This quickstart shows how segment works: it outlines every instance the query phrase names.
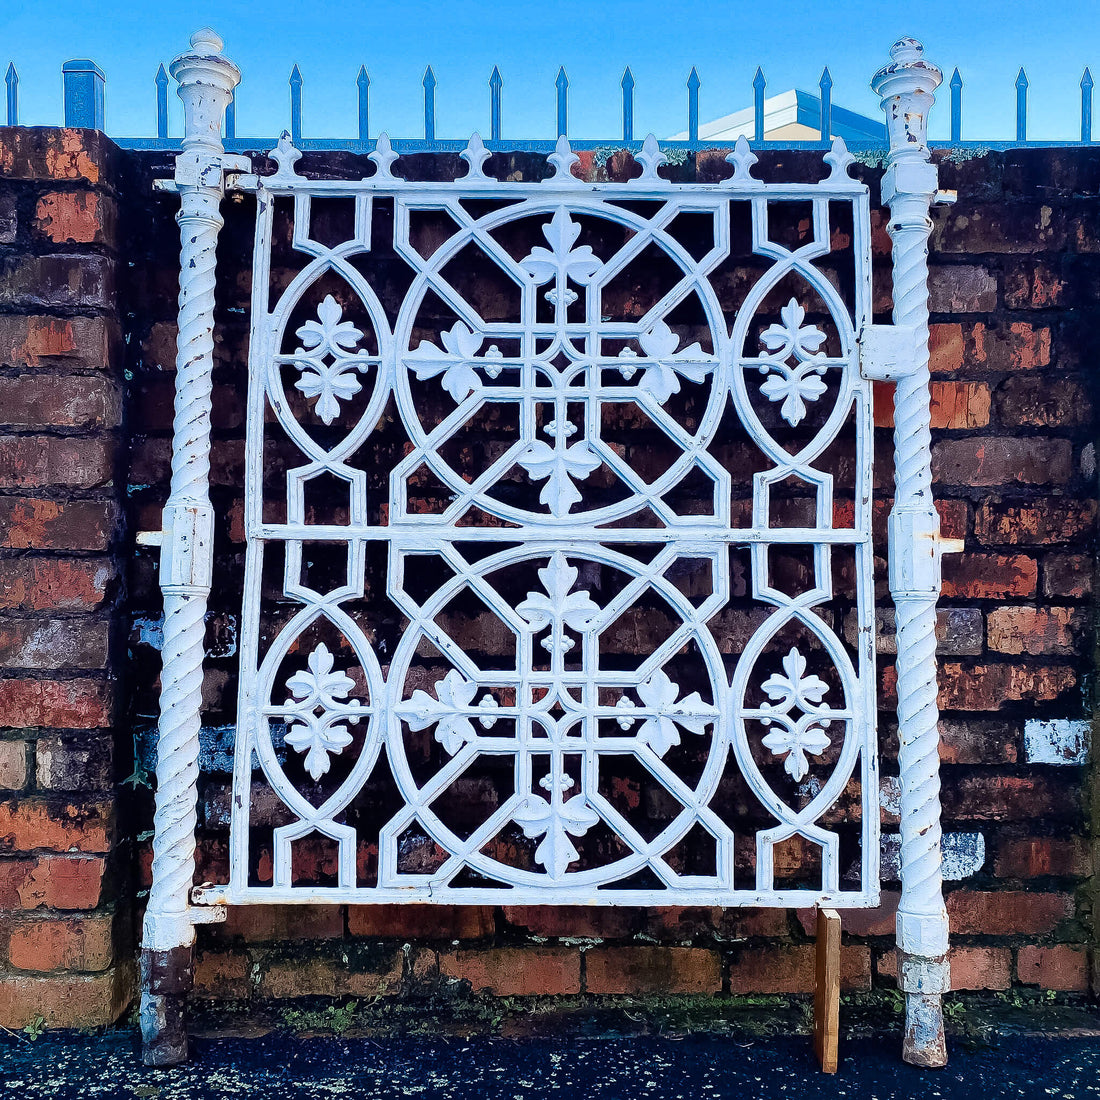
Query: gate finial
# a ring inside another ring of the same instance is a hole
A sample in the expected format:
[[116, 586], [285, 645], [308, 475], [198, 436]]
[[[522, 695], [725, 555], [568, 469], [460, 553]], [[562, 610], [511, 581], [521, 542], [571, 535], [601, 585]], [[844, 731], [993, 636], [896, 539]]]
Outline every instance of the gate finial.
[[899, 760], [901, 795], [902, 892], [897, 916], [898, 980], [906, 1000], [906, 1029], [902, 1058], [915, 1065], [942, 1066], [947, 1062], [941, 999], [949, 984], [947, 916], [942, 893], [939, 755], [936, 650], [936, 604], [941, 588], [939, 522], [932, 495], [930, 413], [928, 266], [929, 209], [937, 190], [937, 173], [927, 146], [927, 118], [943, 73], [923, 57], [923, 46], [914, 38], [901, 38], [891, 49], [892, 62], [878, 71], [870, 82], [886, 113], [890, 145], [887, 170], [882, 181], [882, 200], [891, 207], [888, 229], [893, 245], [894, 325], [912, 327], [918, 348], [913, 368], [898, 380], [895, 393], [895, 497], [889, 525], [889, 580], [897, 617], [897, 673]]

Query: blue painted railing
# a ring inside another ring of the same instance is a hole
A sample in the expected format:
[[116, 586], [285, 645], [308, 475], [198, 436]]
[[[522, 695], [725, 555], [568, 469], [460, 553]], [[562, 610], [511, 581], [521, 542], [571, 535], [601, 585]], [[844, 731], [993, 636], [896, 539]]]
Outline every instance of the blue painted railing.
[[[105, 73], [87, 59], [68, 61], [62, 66], [65, 126], [105, 129], [104, 104]], [[366, 152], [375, 148], [369, 125], [370, 78], [365, 66], [360, 67], [356, 79], [358, 102], [358, 136], [349, 139], [309, 138], [303, 135], [303, 74], [295, 64], [289, 77], [291, 138], [302, 149], [347, 149]], [[1029, 79], [1022, 67], [1016, 78], [1016, 130], [1014, 140], [963, 137], [962, 103], [963, 79], [957, 67], [948, 81], [950, 100], [950, 141], [935, 144], [1001, 148], [1013, 146], [1057, 146], [1078, 144], [1077, 140], [1045, 141], [1027, 140]], [[829, 141], [833, 125], [832, 78], [826, 66], [818, 83], [820, 102], [819, 141], [765, 141], [765, 75], [758, 67], [752, 83], [754, 145], [816, 148]], [[439, 139], [436, 135], [436, 101], [437, 79], [430, 64], [423, 74], [424, 137], [390, 140], [399, 152], [461, 150], [468, 139]], [[177, 149], [180, 140], [169, 135], [169, 78], [162, 64], [155, 75], [156, 137], [115, 138], [121, 147]], [[489, 77], [490, 109], [488, 148], [551, 150], [555, 140], [503, 140], [503, 77], [496, 66]], [[730, 140], [700, 141], [700, 77], [694, 66], [687, 78], [687, 140], [666, 143], [672, 146], [728, 145]], [[634, 104], [635, 78], [628, 66], [622, 76], [622, 144], [636, 145]], [[1093, 76], [1086, 66], [1080, 81], [1080, 143], [1092, 143]], [[275, 137], [237, 138], [234, 101], [226, 114], [225, 135], [227, 148], [233, 151], [253, 150], [275, 144]], [[568, 135], [568, 103], [569, 79], [563, 66], [556, 72], [556, 136]], [[5, 76], [7, 125], [19, 125], [19, 77], [13, 62], [8, 65]], [[885, 140], [848, 139], [849, 147], [881, 148]], [[600, 147], [620, 143], [615, 139], [572, 142], [575, 148]]]

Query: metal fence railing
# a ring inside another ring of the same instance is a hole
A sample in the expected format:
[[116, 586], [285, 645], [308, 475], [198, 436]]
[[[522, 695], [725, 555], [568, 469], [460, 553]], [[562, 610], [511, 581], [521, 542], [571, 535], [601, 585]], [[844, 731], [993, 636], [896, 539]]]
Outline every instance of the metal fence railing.
[[[963, 79], [957, 66], [947, 83], [950, 105], [950, 139], [936, 145], [992, 148], [1058, 146], [1093, 143], [1093, 79], [1088, 66], [1080, 79], [1080, 140], [1034, 140], [1028, 138], [1028, 96], [1030, 81], [1022, 67], [1015, 80], [1015, 137], [963, 136]], [[357, 134], [343, 138], [310, 138], [303, 133], [303, 74], [296, 64], [289, 75], [289, 132], [296, 147], [303, 149], [341, 149], [364, 152], [373, 151], [377, 135], [370, 137], [370, 77], [365, 66], [361, 66], [355, 80], [358, 115]], [[69, 60], [62, 66], [65, 126], [105, 129], [104, 94], [106, 75], [92, 60]], [[489, 116], [487, 147], [552, 152], [557, 136], [569, 136], [569, 79], [564, 67], [559, 68], [555, 80], [557, 134], [545, 139], [504, 139], [502, 129], [503, 77], [495, 65], [488, 80]], [[826, 66], [818, 82], [819, 111], [815, 112], [821, 139], [814, 141], [768, 141], [765, 136], [766, 78], [758, 67], [752, 82], [752, 123], [744, 129], [755, 146], [822, 148], [829, 141], [837, 113], [832, 104], [832, 78]], [[438, 138], [436, 122], [437, 77], [429, 64], [423, 75], [423, 136], [391, 139], [392, 147], [399, 152], [461, 151], [468, 138]], [[180, 137], [169, 134], [169, 78], [162, 64], [155, 75], [156, 136], [121, 137], [110, 135], [121, 147], [140, 149], [178, 149]], [[587, 142], [570, 138], [573, 148], [641, 145], [635, 134], [635, 77], [628, 66], [621, 77], [621, 134]], [[731, 144], [732, 138], [713, 139], [700, 136], [699, 94], [702, 82], [694, 66], [686, 80], [686, 140], [661, 143], [673, 147], [699, 148]], [[236, 132], [235, 101], [231, 101], [225, 119], [224, 133], [226, 150], [240, 151], [273, 146], [278, 138], [261, 136], [239, 137]], [[19, 77], [13, 61], [6, 71], [7, 125], [19, 125]], [[849, 148], [885, 148], [885, 129], [881, 139], [843, 135]]]

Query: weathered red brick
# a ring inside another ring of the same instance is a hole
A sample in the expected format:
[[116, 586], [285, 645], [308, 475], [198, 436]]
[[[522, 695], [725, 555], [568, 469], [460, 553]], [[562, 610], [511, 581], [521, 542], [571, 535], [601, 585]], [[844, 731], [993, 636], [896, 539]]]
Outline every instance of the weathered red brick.
[[41, 1015], [49, 1028], [87, 1029], [108, 1026], [116, 1021], [130, 1004], [134, 994], [136, 976], [132, 965], [125, 964], [94, 975], [68, 974], [41, 976], [28, 974], [0, 975], [0, 1026], [19, 1031]]
[[941, 791], [945, 816], [954, 820], [979, 820], [1031, 821], [1042, 815], [1065, 816], [1073, 813], [1080, 807], [1076, 791], [1068, 792], [1060, 783], [1045, 776], [1028, 775], [1020, 776], [984, 772], [955, 778]]
[[1044, 597], [1059, 599], [1080, 599], [1088, 597], [1092, 594], [1094, 573], [1096, 566], [1095, 560], [1087, 554], [1049, 554], [1044, 556], [1041, 563], [1041, 589]]
[[1019, 757], [1020, 728], [1018, 723], [1001, 720], [985, 720], [969, 716], [961, 720], [943, 716], [940, 722], [940, 761], [951, 764], [983, 764], [1016, 763]]
[[53, 243], [100, 243], [112, 241], [116, 233], [117, 213], [112, 199], [95, 191], [53, 191], [43, 194], [38, 200], [35, 211], [36, 230]]
[[997, 281], [995, 276], [985, 268], [975, 265], [934, 266], [929, 272], [929, 294], [931, 311], [935, 313], [960, 313], [991, 312], [997, 308]]
[[350, 906], [348, 910], [348, 930], [351, 935], [374, 937], [405, 937], [411, 939], [475, 939], [494, 934], [495, 928], [492, 906], [409, 905], [384, 905]]
[[115, 830], [115, 807], [113, 801], [92, 801], [82, 805], [50, 802], [37, 798], [8, 799], [0, 800], [0, 851], [28, 852], [44, 849], [60, 852], [105, 853], [110, 850]]
[[56, 669], [67, 668], [100, 669], [107, 667], [109, 625], [105, 620], [83, 619], [24, 619], [8, 618], [0, 622], [0, 666], [9, 669]]
[[99, 904], [106, 864], [102, 858], [76, 855], [43, 855], [31, 859], [7, 860], [0, 862], [0, 908], [13, 908], [33, 909], [41, 907], [66, 910], [93, 909]]
[[947, 598], [988, 599], [1001, 600], [1013, 597], [1026, 597], [1035, 595], [1039, 567], [1034, 559], [1023, 554], [1007, 555], [964, 553], [946, 555], [943, 560], [943, 595]]
[[965, 935], [1029, 935], [1050, 933], [1063, 920], [1070, 918], [1074, 911], [1072, 895], [1067, 894], [1024, 891], [983, 891], [959, 889], [947, 894], [946, 903], [953, 933]]
[[105, 135], [96, 131], [74, 128], [12, 127], [0, 130], [0, 174], [11, 179], [37, 179], [82, 180], [95, 185], [109, 173], [113, 145]]
[[118, 524], [118, 506], [111, 501], [80, 500], [58, 501], [29, 497], [0, 497], [0, 547], [16, 549], [104, 550], [108, 547]]
[[259, 985], [259, 993], [262, 998], [282, 999], [312, 996], [332, 997], [347, 996], [374, 996], [395, 993], [400, 989], [403, 970], [403, 953], [398, 949], [378, 953], [373, 966], [368, 965], [351, 970], [340, 960], [324, 956], [302, 957], [272, 961], [262, 972]]
[[1047, 947], [1035, 945], [1028, 945], [1020, 948], [1017, 961], [1017, 975], [1021, 983], [1039, 985], [1042, 989], [1072, 992], [1086, 992], [1088, 988], [1088, 966], [1087, 951], [1083, 948], [1063, 944]]
[[235, 1000], [248, 998], [250, 991], [251, 960], [244, 952], [204, 949], [196, 953], [194, 964], [194, 987], [192, 995], [198, 999]]
[[1067, 281], [1060, 272], [1044, 262], [1024, 261], [1014, 265], [1004, 276], [1004, 303], [1010, 309], [1043, 309], [1060, 307], [1066, 304]]
[[81, 489], [97, 488], [111, 482], [115, 449], [113, 440], [101, 436], [92, 438], [56, 437], [45, 435], [21, 436], [0, 436], [0, 489], [32, 489], [55, 486], [62, 486]]
[[937, 253], [973, 255], [983, 253], [1028, 253], [1062, 251], [1067, 239], [1066, 217], [1063, 208], [1040, 203], [978, 203], [963, 200], [937, 219], [931, 246]]
[[997, 416], [1001, 424], [1010, 427], [1018, 425], [1028, 426], [1073, 428], [1090, 423], [1093, 415], [1090, 399], [1086, 390], [1080, 383], [1064, 377], [1050, 378], [1045, 371], [1007, 378], [998, 389], [996, 397]]
[[102, 604], [111, 583], [117, 575], [115, 564], [109, 558], [68, 559], [24, 556], [17, 558], [0, 559], [0, 610], [59, 611], [92, 610]]
[[630, 935], [639, 921], [636, 910], [620, 907], [601, 908], [590, 906], [505, 906], [504, 917], [507, 922], [535, 935], [546, 937], [613, 938]]
[[51, 254], [42, 256], [20, 255], [0, 259], [0, 297], [16, 308], [105, 310], [114, 308], [116, 291], [114, 265], [107, 257], [96, 254], [79, 254], [71, 255]]
[[[888, 936], [894, 934], [896, 926], [896, 914], [901, 894], [895, 891], [882, 891], [880, 897], [880, 905], [873, 909], [845, 909], [842, 914], [843, 931], [848, 935], [864, 937], [869, 936]], [[798, 919], [807, 935], [812, 937], [816, 935], [817, 912], [813, 909], [799, 909], [797, 913]]]
[[64, 318], [50, 315], [24, 315], [0, 314], [0, 365], [25, 369], [50, 366], [78, 367], [101, 370], [111, 366], [116, 356], [119, 337], [115, 323], [102, 316]]
[[39, 373], [0, 377], [0, 423], [8, 427], [25, 428], [70, 427], [75, 428], [115, 428], [121, 423], [121, 396], [117, 383], [106, 375], [48, 375]]
[[990, 650], [1002, 653], [1040, 655], [1046, 654], [1071, 655], [1077, 651], [1078, 640], [1085, 626], [1084, 613], [1072, 608], [1055, 606], [1037, 607], [999, 607], [990, 611], [987, 618], [987, 639]]
[[1076, 670], [1068, 666], [1028, 666], [1012, 664], [985, 664], [965, 665], [954, 662], [943, 662], [939, 696], [941, 708], [949, 710], [996, 710], [1006, 703], [1021, 701], [1051, 701], [1077, 686]]
[[1091, 873], [1091, 861], [1086, 840], [1081, 837], [1064, 838], [1054, 837], [1005, 838], [998, 842], [998, 852], [995, 863], [995, 872], [998, 877], [1026, 879], [1048, 876], [1084, 877]]
[[1096, 527], [1097, 506], [1095, 501], [1083, 501], [1048, 499], [1039, 504], [1015, 504], [991, 502], [982, 505], [975, 514], [975, 535], [980, 541], [989, 545], [1020, 545], [1074, 542], [1084, 537], [1092, 537]]
[[69, 791], [105, 791], [111, 789], [113, 778], [113, 742], [110, 736], [98, 735], [44, 734], [37, 739], [35, 753], [36, 781], [40, 790]]
[[10, 964], [16, 969], [40, 972], [59, 970], [71, 970], [96, 972], [106, 970], [113, 961], [112, 918], [108, 916], [21, 921], [12, 926], [9, 945]]
[[580, 992], [580, 954], [577, 949], [564, 947], [525, 947], [441, 952], [439, 956], [440, 976], [468, 983], [474, 992], [484, 990], [500, 996], [576, 994]]
[[27, 744], [22, 740], [2, 740], [0, 744], [0, 790], [19, 790], [25, 785], [27, 776]]
[[70, 729], [102, 728], [112, 725], [112, 687], [104, 681], [89, 679], [58, 680], [18, 679], [0, 679], [0, 726], [14, 728], [47, 727]]
[[[730, 967], [730, 992], [734, 994], [753, 994], [808, 993], [814, 990], [815, 982], [814, 971], [815, 945], [780, 945], [741, 948]], [[841, 948], [841, 988], [849, 990], [866, 990], [870, 988], [870, 948], [864, 945], [847, 945]]]
[[941, 440], [932, 446], [933, 478], [944, 485], [976, 486], [1065, 484], [1073, 477], [1073, 448], [1069, 440], [997, 437], [971, 437], [964, 439]]
[[306, 939], [326, 939], [342, 937], [344, 933], [344, 914], [337, 906], [278, 905], [259, 906], [230, 906], [226, 922], [211, 927], [211, 935], [219, 939], [241, 937], [247, 942], [282, 942]]
[[585, 955], [587, 992], [598, 994], [700, 994], [720, 992], [722, 987], [722, 968], [720, 956], [715, 952], [701, 948], [681, 947], [632, 946], [590, 949]]
[[955, 323], [950, 324], [930, 324], [929, 344], [930, 368], [933, 373], [945, 373], [961, 370], [965, 362], [966, 344], [962, 325]]

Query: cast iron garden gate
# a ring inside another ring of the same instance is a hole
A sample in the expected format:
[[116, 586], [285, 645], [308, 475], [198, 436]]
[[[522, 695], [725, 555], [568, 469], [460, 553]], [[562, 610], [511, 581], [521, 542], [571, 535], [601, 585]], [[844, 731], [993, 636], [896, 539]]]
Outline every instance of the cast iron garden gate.
[[[584, 183], [571, 171], [578, 159], [562, 137], [541, 181], [499, 181], [485, 173], [490, 154], [475, 135], [457, 181], [404, 180], [384, 136], [365, 180], [310, 179], [296, 171], [301, 155], [283, 135], [272, 175], [235, 174], [234, 187], [256, 194], [245, 487], [246, 564], [228, 884], [191, 888], [202, 631], [214, 521], [207, 490], [214, 254], [225, 173], [251, 167], [222, 153], [217, 132], [237, 72], [206, 31], [174, 66], [189, 120], [176, 177], [183, 247], [174, 478], [161, 541], [167, 623], [153, 887], [146, 924], [144, 1021], [153, 1047], [178, 1014], [177, 955], [222, 905], [272, 901], [876, 906], [878, 899], [878, 778], [874, 649], [872, 379], [897, 380], [897, 490], [891, 522], [891, 589], [898, 607], [904, 887], [899, 927], [911, 1057], [936, 1060], [947, 931], [939, 885], [933, 621], [940, 547], [928, 485], [926, 214], [936, 184], [922, 136], [937, 74], [906, 39], [876, 79], [890, 120], [896, 326], [872, 325], [868, 187], [850, 177], [851, 156], [835, 141], [819, 183], [761, 182], [743, 137], [715, 182], [670, 183], [652, 136], [634, 154], [640, 174], [627, 182]], [[299, 879], [294, 852], [306, 842], [332, 848], [329, 880]]]

